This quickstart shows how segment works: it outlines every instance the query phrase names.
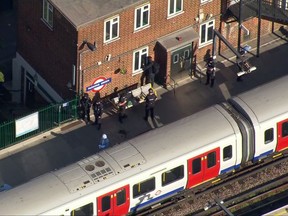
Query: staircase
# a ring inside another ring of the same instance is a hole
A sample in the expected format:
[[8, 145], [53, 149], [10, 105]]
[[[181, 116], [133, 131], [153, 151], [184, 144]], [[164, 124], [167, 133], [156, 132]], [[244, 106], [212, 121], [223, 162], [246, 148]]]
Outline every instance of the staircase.
[[[288, 24], [288, 0], [242, 0], [241, 13], [241, 20], [244, 21], [248, 19], [253, 17], [257, 17], [259, 13], [259, 2], [257, 1], [261, 1], [261, 18], [264, 19], [286, 25]], [[234, 17], [235, 18], [239, 21], [239, 17], [240, 1], [238, 1], [238, 2], [228, 7], [227, 11], [229, 15]]]

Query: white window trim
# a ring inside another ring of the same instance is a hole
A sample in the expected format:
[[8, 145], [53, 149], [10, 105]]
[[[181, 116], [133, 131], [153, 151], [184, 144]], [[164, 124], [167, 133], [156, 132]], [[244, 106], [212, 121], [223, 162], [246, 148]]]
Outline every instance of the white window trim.
[[200, 0], [200, 4], [202, 5], [213, 1], [214, 0]]
[[[138, 31], [138, 30], [146, 28], [150, 26], [150, 3], [143, 5], [142, 6], [135, 9], [134, 16], [134, 31]], [[143, 25], [143, 13], [145, 12], [148, 11], [148, 23], [145, 25]], [[141, 24], [140, 27], [137, 28], [137, 11], [140, 10], [141, 14], [141, 18], [140, 16], [141, 22], [140, 20]], [[148, 7], [148, 9], [144, 9], [147, 5]]]
[[[139, 69], [135, 70], [134, 66], [135, 64], [135, 55], [138, 51], [139, 53], [139, 64], [141, 64], [141, 56], [144, 54], [146, 54], [147, 57], [149, 53], [149, 48], [150, 47], [146, 46], [144, 47], [143, 47], [134, 51], [133, 54], [133, 61], [132, 70], [133, 68], [132, 72], [132, 76], [136, 75], [143, 72], [143, 68], [142, 70], [141, 65], [137, 65], [139, 66]], [[146, 50], [144, 53], [143, 50], [144, 50], [146, 49]]]
[[[213, 37], [212, 40], [207, 41], [208, 32], [207, 29], [211, 26], [213, 26], [213, 29], [215, 29], [215, 20], [208, 20], [210, 21], [200, 24], [199, 31], [199, 47], [203, 47], [212, 43], [213, 41]], [[206, 32], [205, 38], [205, 42], [201, 43], [201, 37], [202, 31], [201, 30], [203, 25], [206, 25], [206, 29], [205, 34]], [[207, 25], [211, 22], [213, 22], [213, 24], [211, 25]]]
[[168, 0], [168, 8], [167, 15], [168, 13], [168, 18], [178, 16], [178, 15], [183, 13], [184, 12], [183, 9], [183, 0], [179, 0], [181, 1], [181, 10], [177, 12], [176, 11], [176, 4], [177, 0], [175, 0], [174, 11], [174, 12], [170, 14], [170, 4], [171, 0]]
[[[105, 20], [104, 23], [104, 43], [108, 43], [112, 41], [117, 40], [119, 38], [120, 24], [120, 19], [119, 15], [111, 17], [110, 18]], [[110, 22], [110, 35], [113, 35], [111, 34], [113, 29], [113, 24], [117, 23], [118, 26], [117, 31], [117, 37], [111, 38], [110, 37], [107, 41], [106, 38], [106, 23], [109, 22]], [[117, 21], [113, 21], [116, 17], [117, 19]]]
[[[53, 28], [53, 6], [50, 4], [48, 0], [43, 0], [42, 16], [42, 18], [47, 25], [52, 28]], [[47, 17], [45, 17], [44, 8], [46, 3], [47, 7], [47, 9], [46, 14], [47, 12]], [[52, 21], [52, 25], [50, 22], [49, 24], [49, 19], [50, 13], [51, 11]]]

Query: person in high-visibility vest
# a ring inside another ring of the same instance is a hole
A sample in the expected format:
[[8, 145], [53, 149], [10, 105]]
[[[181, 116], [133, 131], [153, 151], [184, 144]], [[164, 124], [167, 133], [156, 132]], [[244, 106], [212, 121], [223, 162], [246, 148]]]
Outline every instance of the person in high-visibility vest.
[[5, 77], [2, 71], [0, 69], [0, 91], [2, 88], [3, 84], [5, 81]]
[[3, 84], [5, 80], [5, 77], [2, 71], [0, 69], [0, 83], [2, 83]]

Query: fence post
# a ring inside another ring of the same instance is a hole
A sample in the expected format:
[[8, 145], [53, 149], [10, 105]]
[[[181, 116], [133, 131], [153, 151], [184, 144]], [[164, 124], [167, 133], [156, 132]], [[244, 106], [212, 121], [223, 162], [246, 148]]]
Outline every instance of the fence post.
[[60, 126], [61, 120], [61, 104], [59, 104], [58, 107], [58, 126]]

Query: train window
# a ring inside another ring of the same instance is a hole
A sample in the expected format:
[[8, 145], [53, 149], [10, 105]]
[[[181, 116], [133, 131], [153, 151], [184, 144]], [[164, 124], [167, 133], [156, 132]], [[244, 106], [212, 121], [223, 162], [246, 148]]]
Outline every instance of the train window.
[[223, 153], [223, 160], [226, 161], [232, 158], [232, 145], [230, 145], [225, 147], [224, 146]]
[[126, 190], [124, 189], [122, 190], [117, 192], [117, 206], [119, 206], [125, 203], [126, 201]]
[[284, 137], [288, 136], [288, 122], [284, 122], [282, 125], [282, 137]]
[[192, 174], [195, 174], [201, 171], [201, 158], [196, 158], [198, 159], [194, 159], [192, 163]]
[[216, 165], [216, 152], [212, 152], [208, 154], [207, 159], [207, 168], [210, 168]]
[[102, 204], [101, 209], [102, 207], [102, 212], [104, 212], [110, 209], [111, 207], [111, 202], [110, 195], [103, 197], [102, 200]]
[[273, 128], [271, 128], [265, 131], [265, 144], [267, 144], [273, 141], [274, 139], [274, 135], [273, 130], [274, 132]]
[[134, 185], [133, 186], [133, 198], [135, 198], [142, 195], [154, 190], [155, 190], [155, 177], [151, 178], [142, 182], [138, 183]]
[[184, 166], [182, 165], [178, 167], [177, 167], [166, 172], [162, 173], [162, 186], [164, 186], [176, 181], [183, 178], [184, 176]]
[[93, 203], [88, 203], [90, 204], [85, 205], [71, 211], [70, 215], [73, 216], [93, 216]]

